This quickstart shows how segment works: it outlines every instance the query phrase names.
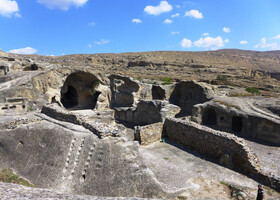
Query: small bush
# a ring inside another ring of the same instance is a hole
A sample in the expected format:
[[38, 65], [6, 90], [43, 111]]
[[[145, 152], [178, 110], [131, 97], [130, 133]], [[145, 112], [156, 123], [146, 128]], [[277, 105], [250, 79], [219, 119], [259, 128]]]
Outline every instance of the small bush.
[[223, 82], [227, 82], [228, 80], [226, 76], [224, 75], [218, 75], [216, 79]]
[[17, 184], [23, 185], [29, 187], [35, 187], [35, 186], [31, 184], [26, 180], [22, 178], [21, 178], [17, 175], [10, 169], [0, 169], [0, 182], [12, 183]]
[[162, 85], [168, 85], [172, 84], [172, 82], [171, 78], [167, 77], [166, 77], [161, 80], [163, 81]]
[[253, 94], [260, 94], [260, 93], [259, 89], [252, 87], [248, 87], [247, 86], [246, 91]]

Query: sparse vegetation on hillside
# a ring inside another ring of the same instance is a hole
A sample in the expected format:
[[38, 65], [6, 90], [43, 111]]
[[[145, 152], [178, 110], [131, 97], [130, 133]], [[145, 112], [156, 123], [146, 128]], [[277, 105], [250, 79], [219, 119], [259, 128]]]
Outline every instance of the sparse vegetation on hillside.
[[226, 76], [225, 75], [221, 75], [219, 74], [216, 79], [223, 82], [228, 82], [228, 80]]
[[162, 85], [168, 85], [172, 84], [172, 82], [171, 78], [167, 77], [166, 77], [161, 80], [163, 81]]
[[232, 92], [234, 93], [230, 93], [229, 96], [232, 97], [242, 97], [251, 96], [252, 94], [247, 93], [243, 92], [245, 93]]
[[248, 87], [247, 86], [246, 91], [253, 94], [260, 94], [260, 93], [259, 89], [252, 87]]
[[234, 186], [232, 186], [232, 185], [222, 181], [220, 183], [226, 186], [230, 189], [231, 193], [231, 197], [234, 199], [239, 200], [245, 200], [247, 195], [244, 192], [244, 191]]
[[29, 187], [35, 187], [35, 186], [31, 184], [26, 180], [22, 178], [21, 178], [17, 175], [10, 169], [0, 169], [0, 182], [12, 183], [17, 184], [23, 185]]

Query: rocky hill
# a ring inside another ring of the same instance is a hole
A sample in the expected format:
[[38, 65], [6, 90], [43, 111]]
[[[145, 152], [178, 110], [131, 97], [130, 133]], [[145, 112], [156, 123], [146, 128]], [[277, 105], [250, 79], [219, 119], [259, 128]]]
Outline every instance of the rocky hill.
[[100, 70], [106, 73], [116, 73], [132, 77], [138, 80], [148, 79], [155, 80], [160, 80], [167, 76], [175, 81], [178, 80], [188, 80], [193, 79], [219, 85], [228, 85], [242, 87], [256, 87], [262, 90], [266, 91], [266, 95], [271, 96], [273, 92], [280, 92], [280, 84], [276, 79], [280, 80], [280, 51], [271, 51], [265, 52], [238, 50], [239, 49], [225, 49], [224, 50], [197, 52], [175, 52], [177, 51], [155, 52], [125, 53], [115, 54], [80, 54], [68, 55], [57, 57], [53, 56], [21, 55], [9, 54], [10, 57], [22, 59], [31, 59], [38, 63], [40, 63], [44, 66], [53, 65], [64, 65], [76, 67], [78, 66], [85, 67], [89, 67], [95, 70]]

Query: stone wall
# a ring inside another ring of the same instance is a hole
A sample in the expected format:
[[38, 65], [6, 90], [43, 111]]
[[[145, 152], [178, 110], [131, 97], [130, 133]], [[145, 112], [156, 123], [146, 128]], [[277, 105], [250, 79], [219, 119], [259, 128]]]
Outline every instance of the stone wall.
[[197, 124], [188, 120], [182, 120], [170, 118], [166, 118], [163, 129], [163, 137], [164, 137], [170, 140], [181, 144], [190, 150], [195, 151], [209, 159], [213, 160], [218, 163], [232, 169], [242, 173], [264, 184], [280, 191], [280, 179], [270, 175], [265, 172], [261, 170], [261, 165], [259, 159], [250, 150], [246, 145], [244, 139], [238, 137], [228, 133], [214, 130], [210, 128]]
[[161, 141], [162, 133], [163, 123], [156, 123], [150, 125], [139, 127], [141, 126], [136, 126], [135, 129], [135, 140], [139, 141], [140, 144], [144, 146], [151, 144], [155, 142], [157, 142]]
[[69, 122], [74, 124], [81, 125], [85, 128], [87, 129], [100, 138], [102, 138], [110, 136], [115, 136], [113, 137], [119, 136], [120, 132], [117, 127], [111, 126], [112, 125], [96, 122], [95, 120], [87, 119], [83, 116], [80, 116], [70, 112], [62, 108], [55, 104], [51, 104], [49, 105], [43, 106], [42, 110], [41, 112], [46, 115], [60, 121]]
[[129, 124], [133, 126], [139, 125], [142, 126], [159, 122], [163, 122], [166, 117], [173, 117], [178, 113], [180, 112], [180, 108], [177, 106], [169, 104], [167, 101], [156, 100], [150, 101], [142, 100], [138, 103], [136, 108], [130, 107], [132, 108], [116, 108], [115, 111], [115, 119], [123, 123], [125, 123]]

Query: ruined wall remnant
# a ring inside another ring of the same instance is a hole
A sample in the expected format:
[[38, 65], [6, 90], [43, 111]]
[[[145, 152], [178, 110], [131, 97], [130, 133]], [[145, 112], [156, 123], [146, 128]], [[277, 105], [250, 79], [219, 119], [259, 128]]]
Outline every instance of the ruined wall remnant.
[[197, 123], [208, 126], [217, 130], [225, 131], [239, 136], [244, 138], [251, 139], [255, 140], [259, 142], [265, 142], [269, 143], [273, 145], [280, 145], [280, 121], [271, 117], [269, 117], [264, 114], [251, 111], [240, 108], [235, 105], [217, 100], [216, 102], [212, 101], [202, 104], [194, 105], [191, 120]]
[[82, 116], [78, 116], [71, 112], [61, 107], [56, 104], [50, 104], [43, 107], [41, 112], [46, 115], [52, 118], [56, 119], [60, 121], [68, 122], [82, 126], [96, 135], [100, 138], [111, 136], [117, 137], [119, 133], [118, 129], [113, 126], [109, 124], [104, 124], [100, 127], [100, 122], [97, 122], [96, 120]]
[[207, 127], [199, 125], [195, 123], [188, 120], [184, 120], [168, 118], [165, 121], [163, 129], [163, 137], [183, 145], [190, 150], [195, 151], [209, 159], [213, 160], [229, 168], [240, 172], [256, 180], [261, 182], [266, 185], [275, 189], [280, 190], [280, 180], [273, 176], [263, 171], [261, 171], [260, 166], [261, 165], [259, 160], [256, 156], [246, 145], [245, 140], [231, 134], [224, 132], [217, 131]]
[[109, 75], [110, 82], [110, 86], [112, 95], [111, 100], [111, 107], [131, 107], [136, 104], [136, 102], [139, 98], [136, 93], [139, 89], [139, 84], [135, 81], [128, 77], [123, 76], [119, 75], [111, 75], [110, 77]]
[[155, 123], [159, 122], [163, 122], [166, 117], [173, 117], [180, 112], [180, 108], [177, 106], [170, 104], [166, 101], [162, 101], [158, 100], [150, 101], [142, 100], [138, 103], [136, 108], [119, 108], [115, 109], [115, 119], [121, 122], [127, 123], [134, 126], [139, 125], [141, 126]]
[[163, 125], [163, 123], [161, 122], [157, 123], [144, 126], [136, 126], [134, 127], [135, 133], [135, 140], [139, 141], [140, 144], [144, 146], [151, 144], [155, 142], [157, 142], [161, 141]]
[[182, 82], [177, 83], [169, 99], [170, 103], [174, 104], [180, 107], [181, 111], [178, 115], [178, 117], [183, 116], [191, 115], [192, 107], [197, 104], [206, 102], [207, 101], [211, 99], [214, 92], [213, 91], [207, 84], [202, 84], [195, 81], [180, 81]]

